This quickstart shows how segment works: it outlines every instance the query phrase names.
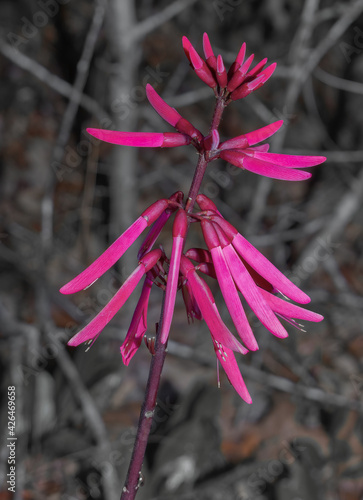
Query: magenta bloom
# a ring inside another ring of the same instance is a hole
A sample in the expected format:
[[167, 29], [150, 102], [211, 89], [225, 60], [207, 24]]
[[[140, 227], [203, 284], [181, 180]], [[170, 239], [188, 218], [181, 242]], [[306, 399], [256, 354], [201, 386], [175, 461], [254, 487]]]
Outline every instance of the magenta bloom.
[[[145, 86], [147, 97], [154, 110], [175, 130], [171, 132], [119, 132], [92, 128], [87, 130], [91, 135], [103, 141], [124, 146], [165, 148], [192, 145], [198, 153], [198, 164], [187, 198], [180, 190], [167, 199], [158, 200], [143, 212], [131, 226], [100, 256], [90, 266], [61, 288], [61, 293], [68, 294], [84, 290], [114, 265], [145, 230], [150, 228], [137, 253], [138, 265], [105, 307], [78, 333], [67, 343], [72, 346], [95, 341], [102, 330], [121, 308], [143, 278], [143, 286], [124, 341], [120, 349], [124, 364], [128, 365], [140, 346], [148, 328], [148, 306], [153, 284], [164, 290], [164, 302], [162, 314], [157, 330], [160, 346], [168, 342], [178, 290], [181, 290], [189, 322], [204, 319], [210, 332], [215, 353], [229, 380], [240, 396], [248, 403], [252, 402], [233, 353], [245, 354], [259, 348], [241, 300], [241, 295], [261, 323], [276, 337], [283, 338], [289, 336], [281, 320], [302, 329], [297, 320], [317, 322], [324, 318], [320, 315], [280, 298], [277, 294], [301, 304], [307, 304], [311, 299], [278, 270], [225, 219], [211, 200], [199, 192], [204, 173], [209, 162], [220, 158], [238, 167], [267, 177], [292, 181], [308, 179], [311, 175], [303, 169], [317, 165], [326, 160], [321, 156], [303, 156], [269, 153], [269, 144], [262, 143], [279, 130], [284, 122], [277, 121], [261, 128], [221, 142], [218, 128], [224, 108], [233, 101], [244, 97], [264, 84], [272, 76], [276, 63], [267, 66], [266, 58], [251, 68], [254, 55], [247, 57], [244, 43], [231, 67], [226, 69], [221, 55], [215, 56], [206, 32], [203, 37], [204, 59], [200, 56], [187, 38], [183, 36], [183, 48], [194, 71], [201, 80], [214, 90], [217, 103], [208, 135], [204, 135], [175, 109], [166, 103], [150, 85]], [[206, 275], [217, 282], [239, 339], [228, 328], [221, 317], [211, 290], [200, 274]], [[173, 217], [171, 254], [167, 255], [162, 248], [153, 248], [170, 217]], [[188, 231], [191, 223], [200, 225], [206, 248], [185, 248]], [[153, 355], [155, 346], [152, 340], [146, 343]], [[199, 205], [200, 211], [193, 210], [195, 202]]]
[[203, 48], [205, 60], [201, 58], [193, 46], [187, 38], [183, 36], [183, 45], [184, 51], [194, 71], [201, 80], [213, 89], [216, 95], [223, 95], [227, 103], [231, 100], [237, 100], [245, 97], [262, 86], [272, 75], [276, 67], [276, 62], [266, 67], [267, 59], [265, 58], [252, 69], [250, 69], [254, 56], [253, 54], [245, 60], [246, 48], [246, 44], [243, 43], [235, 61], [227, 72], [221, 55], [215, 56], [208, 37], [207, 33], [203, 34]]

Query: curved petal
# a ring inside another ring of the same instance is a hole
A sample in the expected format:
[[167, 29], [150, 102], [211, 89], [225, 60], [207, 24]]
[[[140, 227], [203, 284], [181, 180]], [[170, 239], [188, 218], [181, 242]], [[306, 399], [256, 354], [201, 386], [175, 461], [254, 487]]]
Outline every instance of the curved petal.
[[314, 322], [320, 322], [325, 318], [319, 314], [290, 303], [266, 291], [261, 289], [260, 292], [273, 311], [285, 317], [309, 321]]
[[243, 168], [244, 168], [254, 173], [276, 179], [283, 180], [292, 181], [296, 181], [305, 180], [311, 177], [312, 174], [308, 172], [278, 166], [264, 161], [249, 157], [245, 157], [242, 162]]
[[96, 281], [103, 274], [114, 265], [117, 261], [142, 233], [148, 224], [144, 217], [140, 216], [119, 238], [88, 267], [84, 271], [74, 278], [60, 289], [61, 294], [69, 294], [77, 292], [86, 288]]
[[67, 342], [69, 346], [77, 346], [82, 343], [95, 338], [111, 320], [124, 304], [142, 277], [145, 273], [145, 266], [141, 263], [124, 283], [114, 296], [108, 303], [96, 316], [92, 321]]
[[247, 348], [253, 351], [258, 350], [258, 345], [249, 323], [242, 305], [234, 282], [232, 278], [230, 269], [227, 264], [224, 254], [224, 248], [222, 252], [221, 247], [216, 247], [211, 249], [214, 266], [217, 277], [226, 305], [240, 337]]
[[86, 132], [100, 140], [113, 144], [136, 147], [158, 147], [162, 148], [167, 147], [175, 147], [190, 144], [190, 137], [179, 133], [158, 133], [136, 132], [126, 132], [98, 129], [88, 128]]
[[283, 124], [283, 120], [280, 120], [273, 123], [249, 133], [228, 140], [224, 142], [220, 145], [220, 150], [243, 148], [254, 145], [262, 141], [267, 139], [280, 129]]
[[270, 153], [257, 151], [253, 151], [253, 156], [258, 159], [272, 163], [281, 166], [293, 168], [303, 168], [315, 166], [324, 162], [327, 158], [320, 156], [309, 156], [293, 155]]
[[232, 244], [242, 258], [260, 275], [278, 290], [291, 299], [300, 303], [305, 304], [310, 302], [310, 297], [301, 290], [280, 271], [260, 252], [247, 240], [230, 224], [224, 219], [220, 217], [212, 218], [217, 222], [228, 237], [232, 242]]
[[272, 310], [266, 302], [260, 288], [257, 286], [245, 267], [231, 244], [224, 247], [223, 251], [230, 271], [237, 286], [254, 312], [261, 322], [271, 333], [280, 338], [286, 338], [288, 333], [278, 320]]
[[212, 335], [213, 339], [213, 344], [215, 351], [216, 355], [222, 366], [230, 382], [234, 388], [244, 401], [251, 405], [252, 399], [248, 391], [245, 383], [242, 377], [240, 370], [238, 366], [234, 355], [232, 351], [219, 343]]
[[206, 323], [213, 337], [221, 344], [225, 347], [244, 354], [248, 352], [232, 334], [221, 319], [212, 294], [207, 284], [197, 273], [188, 259], [183, 256], [181, 260], [181, 268], [183, 273], [189, 281], [194, 297]]

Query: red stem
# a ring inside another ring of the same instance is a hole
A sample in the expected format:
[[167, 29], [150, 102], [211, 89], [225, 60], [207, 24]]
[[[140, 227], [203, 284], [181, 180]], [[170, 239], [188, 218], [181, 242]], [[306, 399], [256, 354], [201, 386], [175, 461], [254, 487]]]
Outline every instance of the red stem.
[[140, 414], [137, 433], [127, 476], [121, 495], [120, 500], [133, 500], [141, 484], [141, 470], [143, 463], [147, 444], [153, 420], [161, 374], [166, 355], [166, 344], [162, 344], [159, 340], [159, 333], [163, 316], [164, 304], [163, 301], [161, 316], [156, 337], [155, 352], [152, 358], [148, 380], [144, 400]]
[[[193, 209], [197, 195], [198, 195], [200, 188], [207, 166], [209, 162], [209, 152], [204, 152], [199, 154], [199, 158], [191, 185], [186, 202], [185, 209], [187, 212], [191, 212]], [[218, 96], [210, 128], [209, 133], [218, 128], [226, 105], [224, 98], [220, 96]]]
[[[141, 471], [154, 414], [161, 374], [166, 355], [166, 344], [160, 342], [158, 334], [163, 320], [164, 308], [164, 300], [163, 302], [158, 330], [156, 337], [155, 352], [152, 359], [145, 395], [139, 419], [137, 433], [127, 476], [121, 495], [120, 500], [134, 500], [141, 483]], [[191, 212], [200, 189], [201, 184], [209, 161], [209, 151], [200, 154], [186, 203], [185, 208], [186, 212]], [[210, 133], [219, 126], [226, 103], [222, 96], [218, 96], [210, 129]]]

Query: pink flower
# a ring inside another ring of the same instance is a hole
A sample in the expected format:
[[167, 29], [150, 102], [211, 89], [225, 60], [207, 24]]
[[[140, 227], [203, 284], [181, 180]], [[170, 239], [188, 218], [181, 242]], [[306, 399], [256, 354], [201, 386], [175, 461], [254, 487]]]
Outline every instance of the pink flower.
[[307, 179], [311, 177], [311, 173], [297, 169], [315, 166], [323, 162], [327, 159], [322, 156], [303, 156], [268, 153], [268, 145], [263, 145], [251, 147], [274, 134], [282, 125], [284, 121], [280, 120], [262, 128], [226, 141], [220, 144], [218, 149], [217, 156], [227, 161], [240, 168], [245, 169], [257, 174], [281, 180], [295, 181]]
[[[277, 337], [284, 338], [288, 336], [287, 332], [278, 320], [276, 314], [295, 326], [299, 326], [292, 318], [303, 319], [310, 321], [321, 321], [323, 317], [317, 314], [281, 300], [272, 293], [280, 292], [284, 295], [300, 303], [308, 303], [311, 299], [280, 272], [231, 225], [218, 212], [213, 202], [204, 195], [199, 194], [197, 198], [197, 203], [206, 215], [201, 222], [204, 238], [209, 249], [217, 279], [232, 319], [243, 342], [251, 350], [256, 350], [258, 346], [248, 322], [238, 295], [238, 291], [242, 293], [251, 308], [264, 326]], [[188, 255], [198, 257], [198, 253], [194, 251]], [[206, 256], [207, 263], [210, 257]]]
[[207, 284], [197, 273], [195, 268], [188, 258], [183, 255], [181, 258], [180, 269], [185, 280], [190, 284], [195, 300], [208, 327], [211, 335], [215, 352], [231, 383], [241, 397], [248, 403], [253, 402], [249, 394], [232, 351], [236, 351], [242, 354], [246, 354], [247, 350], [241, 345], [228, 329], [222, 320], [219, 313], [212, 294]]
[[132, 274], [127, 279], [115, 295], [108, 303], [96, 316], [91, 322], [73, 337], [67, 344], [71, 346], [77, 346], [82, 343], [97, 339], [98, 335], [111, 320], [127, 300], [141, 279], [160, 259], [163, 251], [159, 250], [153, 250], [147, 254], [140, 260], [139, 264]]
[[203, 48], [205, 60], [202, 59], [188, 39], [184, 36], [182, 41], [184, 51], [194, 71], [201, 80], [213, 89], [216, 95], [223, 96], [227, 104], [230, 100], [237, 100], [245, 97], [262, 86], [272, 75], [276, 67], [276, 62], [266, 67], [267, 59], [265, 58], [252, 69], [250, 69], [254, 56], [253, 54], [245, 61], [246, 46], [244, 42], [236, 58], [236, 59], [227, 72], [221, 55], [215, 56], [208, 37], [207, 33], [203, 34]]
[[117, 132], [98, 129], [86, 129], [90, 134], [99, 139], [116, 144], [143, 147], [149, 146], [154, 147], [173, 147], [191, 144], [202, 154], [208, 153], [209, 161], [221, 158], [240, 168], [245, 169], [257, 174], [281, 180], [296, 181], [305, 180], [311, 177], [311, 173], [299, 169], [315, 166], [327, 160], [322, 156], [308, 156], [277, 154], [268, 152], [269, 144], [255, 145], [271, 136], [279, 130], [283, 123], [281, 120], [256, 130], [220, 143], [219, 134], [216, 129], [212, 130], [211, 134], [205, 137], [186, 120], [179, 115], [175, 110], [167, 105], [151, 86], [148, 86], [148, 95], [156, 111], [171, 124], [184, 133], [154, 133]]
[[243, 354], [247, 353], [247, 349], [242, 346], [231, 333], [223, 322], [217, 308], [212, 294], [207, 284], [197, 273], [195, 268], [188, 258], [182, 255], [180, 268], [184, 279], [188, 281], [192, 290], [193, 296], [210, 331], [215, 352], [225, 371], [231, 383], [240, 396], [247, 402], [251, 403], [252, 401], [244, 382], [234, 356], [233, 350]]
[[150, 226], [154, 221], [158, 219], [165, 210], [171, 206], [170, 200], [163, 199], [156, 202], [143, 212], [139, 218], [99, 257], [86, 269], [72, 280], [61, 288], [60, 292], [64, 294], [71, 294], [83, 290], [92, 284], [102, 275], [116, 263], [126, 251], [142, 233], [146, 227]]

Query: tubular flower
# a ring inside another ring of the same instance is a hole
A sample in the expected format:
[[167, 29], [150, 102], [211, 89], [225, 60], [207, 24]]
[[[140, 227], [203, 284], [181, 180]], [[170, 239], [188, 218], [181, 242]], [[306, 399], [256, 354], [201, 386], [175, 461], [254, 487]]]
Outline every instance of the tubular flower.
[[[324, 318], [320, 315], [284, 300], [288, 298], [300, 304], [308, 304], [311, 299], [282, 273], [226, 220], [211, 200], [199, 192], [204, 173], [209, 162], [221, 158], [240, 168], [268, 177], [292, 181], [308, 179], [311, 174], [302, 169], [317, 165], [326, 160], [321, 156], [301, 156], [269, 153], [269, 145], [263, 142], [279, 130], [283, 124], [281, 120], [229, 140], [221, 141], [218, 129], [223, 110], [227, 104], [244, 97], [264, 84], [271, 77], [276, 65], [266, 66], [268, 59], [263, 59], [251, 69], [254, 56], [246, 57], [246, 44], [242, 45], [232, 66], [227, 71], [221, 55], [215, 55], [206, 32], [203, 37], [204, 59], [199, 55], [187, 38], [183, 36], [183, 48], [192, 68], [200, 79], [214, 90], [217, 102], [210, 130], [205, 136], [175, 109], [165, 102], [150, 85], [145, 86], [147, 97], [154, 110], [176, 131], [172, 132], [121, 132], [98, 129], [87, 129], [91, 135], [103, 141], [123, 146], [168, 148], [189, 145], [194, 146], [199, 156], [198, 165], [186, 201], [181, 191], [174, 193], [170, 198], [158, 200], [143, 212], [129, 228], [101, 255], [88, 267], [59, 290], [65, 294], [75, 293], [88, 287], [114, 265], [148, 227], [148, 231], [137, 253], [138, 265], [105, 307], [78, 333], [67, 343], [72, 346], [95, 341], [102, 330], [125, 303], [140, 281], [144, 279], [143, 286], [124, 341], [120, 349], [124, 364], [128, 365], [140, 346], [148, 328], [148, 306], [153, 284], [164, 291], [164, 301], [161, 320], [157, 329], [159, 345], [152, 339], [145, 342], [151, 353], [168, 342], [178, 289], [182, 291], [188, 322], [204, 319], [210, 332], [215, 353], [233, 387], [246, 402], [252, 402], [233, 353], [245, 354], [259, 348], [241, 300], [241, 295], [261, 323], [276, 337], [285, 338], [288, 334], [281, 319], [301, 330], [302, 326], [297, 320], [319, 322]], [[217, 282], [240, 340], [228, 329], [221, 317], [211, 290], [200, 274], [205, 275]], [[172, 229], [172, 246], [169, 258], [161, 248], [154, 247], [169, 218], [174, 218]], [[185, 248], [188, 230], [191, 223], [200, 226], [207, 248]], [[194, 210], [195, 201], [199, 206], [199, 211]]]
[[235, 60], [227, 73], [221, 54], [216, 57], [211, 46], [207, 33], [203, 34], [203, 48], [205, 60], [202, 59], [188, 39], [184, 36], [182, 41], [184, 51], [194, 71], [201, 80], [213, 89], [216, 95], [223, 95], [226, 102], [243, 98], [259, 88], [271, 77], [276, 67], [276, 62], [266, 67], [267, 62], [267, 58], [263, 59], [252, 70], [250, 67], [254, 58], [253, 54], [245, 60], [246, 46], [244, 42]]
[[[257, 350], [258, 346], [248, 323], [238, 296], [238, 291], [244, 296], [247, 302], [258, 318], [271, 333], [280, 338], [284, 338], [288, 336], [287, 332], [278, 320], [276, 315], [286, 320], [294, 326], [301, 326], [293, 318], [316, 322], [320, 321], [324, 318], [319, 314], [309, 311], [280, 299], [275, 294], [279, 292], [289, 298], [303, 304], [310, 302], [310, 298], [279, 271], [230, 224], [222, 217], [211, 200], [204, 195], [199, 194], [197, 198], [197, 203], [204, 212], [208, 214], [201, 222], [202, 231], [212, 259], [217, 279], [232, 319], [243, 342], [251, 350]], [[194, 249], [189, 255], [199, 257], [199, 253]], [[210, 262], [208, 255], [205, 262]]]

